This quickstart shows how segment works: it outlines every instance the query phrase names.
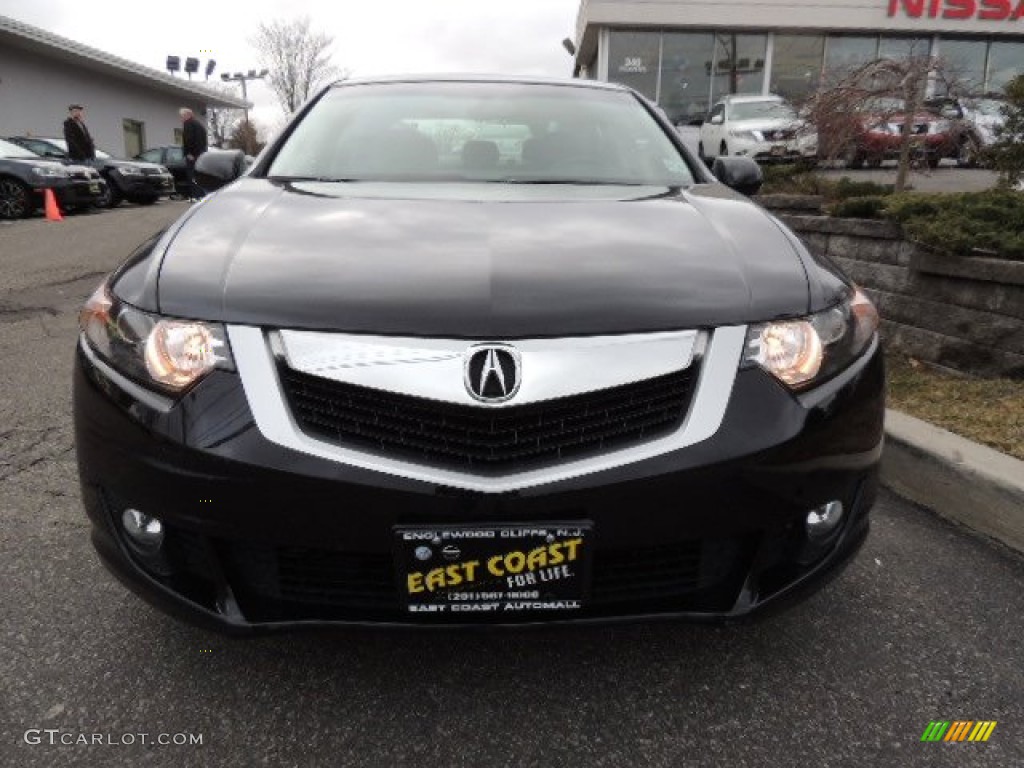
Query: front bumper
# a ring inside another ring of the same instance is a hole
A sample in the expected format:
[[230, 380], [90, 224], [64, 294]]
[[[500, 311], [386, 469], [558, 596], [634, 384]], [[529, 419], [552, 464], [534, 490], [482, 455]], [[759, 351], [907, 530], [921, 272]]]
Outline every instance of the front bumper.
[[126, 175], [116, 170], [110, 174], [111, 183], [117, 184], [118, 189], [122, 196], [130, 200], [137, 199], [150, 199], [170, 196], [174, 190], [174, 180], [172, 174], [160, 174]]
[[[84, 503], [93, 525], [93, 542], [107, 567], [135, 592], [167, 611], [195, 622], [235, 631], [328, 623], [445, 624], [450, 622], [403, 611], [391, 557], [395, 525], [518, 523], [575, 520], [593, 523], [594, 557], [590, 597], [581, 611], [515, 617], [514, 624], [678, 616], [699, 619], [740, 617], [779, 604], [837, 572], [863, 542], [876, 489], [884, 406], [883, 360], [877, 342], [849, 369], [814, 390], [794, 396], [759, 369], [740, 371], [723, 422], [714, 436], [688, 448], [584, 476], [500, 494], [462, 490], [348, 466], [274, 445], [259, 433], [236, 373], [214, 372], [170, 408], [112, 372], [79, 346], [74, 383], [75, 433]], [[163, 519], [167, 536], [161, 563], [153, 564], [129, 549], [118, 521], [128, 506]], [[848, 513], [834, 536], [821, 544], [810, 543], [803, 527], [807, 511], [833, 499], [842, 501]]]
[[34, 193], [37, 205], [42, 205], [44, 202], [45, 188], [51, 188], [59, 206], [63, 209], [88, 207], [93, 205], [105, 195], [106, 183], [102, 178], [86, 179], [70, 178], [72, 179], [58, 179], [34, 189]]
[[760, 163], [781, 163], [816, 160], [818, 151], [817, 139], [805, 138], [772, 141], [756, 141], [732, 138], [729, 144], [732, 155], [748, 157]]

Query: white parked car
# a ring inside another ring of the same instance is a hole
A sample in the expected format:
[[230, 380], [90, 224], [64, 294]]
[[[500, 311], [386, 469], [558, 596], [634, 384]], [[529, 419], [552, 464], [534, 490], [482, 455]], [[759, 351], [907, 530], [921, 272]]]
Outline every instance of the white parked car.
[[707, 163], [719, 156], [745, 156], [760, 162], [816, 162], [818, 144], [816, 131], [781, 97], [772, 95], [730, 95], [716, 103], [700, 127], [699, 153]]

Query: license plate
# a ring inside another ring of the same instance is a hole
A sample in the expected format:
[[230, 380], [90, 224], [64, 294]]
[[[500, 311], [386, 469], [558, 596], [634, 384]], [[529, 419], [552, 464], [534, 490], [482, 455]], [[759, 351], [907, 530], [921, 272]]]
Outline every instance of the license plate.
[[774, 145], [771, 149], [771, 154], [774, 156], [783, 156], [787, 154], [787, 147], [784, 145]]
[[572, 522], [508, 525], [397, 527], [393, 534], [398, 588], [404, 610], [414, 614], [467, 616], [478, 615], [507, 616], [581, 610], [589, 590], [592, 528], [589, 523]]
[[96, 182], [89, 182], [89, 190], [91, 194], [98, 195], [100, 192], [100, 185]]

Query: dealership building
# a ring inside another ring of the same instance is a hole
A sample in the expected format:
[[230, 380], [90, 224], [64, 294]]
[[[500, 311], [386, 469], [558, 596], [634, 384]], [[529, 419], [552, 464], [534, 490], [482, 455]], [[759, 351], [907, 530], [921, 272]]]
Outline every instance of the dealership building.
[[1024, 71], [1024, 0], [582, 0], [577, 21], [575, 75], [630, 85], [661, 105], [675, 122], [699, 119], [717, 99], [729, 93], [779, 94], [795, 101], [814, 92], [824, 80], [876, 59], [924, 55], [936, 57], [964, 90], [976, 94], [999, 93], [1010, 79]]
[[79, 103], [86, 107], [85, 121], [97, 146], [116, 156], [132, 157], [149, 147], [180, 143], [181, 121], [177, 110], [187, 106], [199, 117], [205, 116], [208, 107], [241, 109], [251, 105], [239, 98], [217, 92], [181, 77], [174, 77], [0, 14], [0, 137], [17, 136], [61, 137], [70, 104]]

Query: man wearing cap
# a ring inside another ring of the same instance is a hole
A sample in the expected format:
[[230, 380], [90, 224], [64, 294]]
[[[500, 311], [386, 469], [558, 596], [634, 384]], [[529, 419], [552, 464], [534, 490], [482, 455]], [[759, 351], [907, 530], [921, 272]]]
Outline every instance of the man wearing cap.
[[64, 137], [67, 144], [68, 155], [72, 160], [79, 161], [93, 160], [96, 156], [94, 142], [82, 118], [84, 107], [78, 104], [71, 104], [69, 108], [70, 115], [64, 122]]

